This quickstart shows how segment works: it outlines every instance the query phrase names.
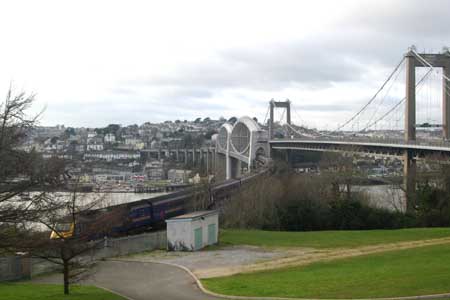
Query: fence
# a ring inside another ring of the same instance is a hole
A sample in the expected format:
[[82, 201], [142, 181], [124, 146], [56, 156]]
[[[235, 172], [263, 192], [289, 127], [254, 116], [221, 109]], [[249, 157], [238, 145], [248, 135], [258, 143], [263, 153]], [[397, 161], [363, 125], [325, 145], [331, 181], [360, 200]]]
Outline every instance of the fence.
[[0, 257], [0, 281], [16, 280], [21, 279], [29, 279], [31, 275], [31, 259], [27, 257], [15, 256], [9, 256], [5, 257]]
[[[166, 231], [153, 232], [118, 238], [106, 238], [100, 243], [95, 241], [95, 247], [92, 247], [89, 252], [80, 259], [94, 261], [105, 258], [128, 255], [141, 252], [159, 249], [166, 249], [167, 243]], [[23, 256], [10, 256], [6, 257], [0, 257], [0, 281], [7, 281], [23, 279], [29, 279], [34, 276], [59, 270], [61, 266], [42, 259], [31, 258]]]
[[166, 249], [167, 245], [167, 240], [166, 231], [158, 231], [156, 232], [146, 233], [142, 234], [117, 238], [105, 238], [102, 243], [97, 243], [97, 245], [91, 249], [90, 254], [91, 259], [94, 260], [111, 257], [128, 255], [145, 251], [149, 251], [159, 249]]

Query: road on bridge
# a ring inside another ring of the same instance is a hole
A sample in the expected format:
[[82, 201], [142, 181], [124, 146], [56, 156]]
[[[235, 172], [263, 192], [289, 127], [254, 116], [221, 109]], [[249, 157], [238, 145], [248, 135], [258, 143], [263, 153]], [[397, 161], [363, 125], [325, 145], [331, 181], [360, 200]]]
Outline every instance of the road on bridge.
[[[176, 267], [164, 264], [123, 261], [104, 261], [97, 264], [91, 276], [83, 281], [82, 284], [96, 285], [118, 293], [133, 300], [217, 300], [217, 298], [203, 294], [196, 285], [194, 279], [185, 271]], [[50, 283], [62, 283], [62, 278], [60, 274], [49, 276], [36, 278], [33, 282]]]

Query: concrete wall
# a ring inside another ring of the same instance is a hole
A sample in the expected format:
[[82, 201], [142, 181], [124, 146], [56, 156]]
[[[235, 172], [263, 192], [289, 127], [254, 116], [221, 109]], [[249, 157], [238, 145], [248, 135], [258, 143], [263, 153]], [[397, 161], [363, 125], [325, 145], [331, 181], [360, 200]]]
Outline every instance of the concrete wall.
[[0, 281], [4, 281], [24, 279], [29, 279], [31, 275], [30, 268], [31, 263], [31, 259], [26, 257], [16, 256], [9, 256], [5, 257], [0, 257]]
[[192, 251], [194, 247], [192, 242], [193, 238], [193, 232], [190, 220], [185, 220], [177, 222], [167, 222], [167, 249], [171, 251]]
[[[216, 239], [210, 244], [216, 244], [218, 241], [218, 229], [219, 225], [218, 220], [218, 214], [214, 214], [208, 216], [204, 218], [204, 220], [200, 219], [194, 220], [191, 224], [192, 229], [191, 234], [191, 239], [192, 245], [195, 245], [194, 230], [198, 228], [202, 228], [202, 239], [203, 243], [202, 248], [208, 245], [209, 245], [208, 240], [208, 225], [213, 224], [217, 225], [215, 227], [216, 230], [215, 235]], [[195, 246], [194, 248], [195, 250], [199, 250], [200, 249], [195, 249]]]
[[154, 232], [118, 238], [106, 239], [102, 242], [97, 244], [90, 252], [89, 254], [92, 260], [117, 256], [120, 256], [159, 249], [165, 249], [167, 244], [167, 236], [166, 231], [157, 231], [159, 232]]
[[[97, 243], [94, 247], [79, 259], [86, 261], [94, 261], [99, 259], [132, 254], [147, 251], [158, 249], [166, 249], [167, 243], [167, 235], [166, 231], [153, 232], [119, 238], [107, 239]], [[51, 272], [60, 271], [61, 266], [42, 259], [14, 256], [0, 257], [0, 281], [7, 281], [23, 279], [29, 279], [34, 276]]]
[[36, 258], [32, 258], [31, 261], [32, 264], [31, 269], [31, 275], [30, 273], [31, 278], [39, 275], [49, 273], [62, 271], [62, 266], [51, 262], [47, 260]]

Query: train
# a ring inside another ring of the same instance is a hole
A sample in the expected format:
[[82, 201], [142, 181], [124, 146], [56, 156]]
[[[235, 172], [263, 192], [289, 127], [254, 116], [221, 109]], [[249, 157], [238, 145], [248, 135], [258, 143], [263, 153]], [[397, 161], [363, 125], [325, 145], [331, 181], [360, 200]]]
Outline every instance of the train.
[[78, 237], [88, 240], [94, 240], [102, 238], [105, 236], [111, 237], [115, 237], [145, 232], [163, 227], [167, 219], [187, 213], [189, 209], [189, 201], [199, 196], [204, 197], [207, 193], [207, 208], [212, 208], [219, 201], [227, 197], [235, 191], [241, 188], [242, 185], [265, 173], [265, 171], [256, 173], [237, 179], [232, 179], [216, 184], [211, 185], [206, 189], [199, 187], [193, 187], [183, 190], [153, 198], [140, 200], [99, 209], [94, 209], [81, 212], [75, 216], [75, 223], [72, 217], [67, 217], [57, 224], [50, 235], [51, 239]]

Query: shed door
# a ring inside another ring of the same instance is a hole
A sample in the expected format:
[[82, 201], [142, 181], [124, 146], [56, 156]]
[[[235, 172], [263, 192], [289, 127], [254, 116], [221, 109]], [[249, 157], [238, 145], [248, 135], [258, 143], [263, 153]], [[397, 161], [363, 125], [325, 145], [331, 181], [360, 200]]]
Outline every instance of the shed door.
[[208, 225], [208, 244], [214, 244], [216, 241], [216, 224], [212, 224]]
[[201, 227], [194, 230], [195, 246], [195, 250], [200, 249], [201, 249], [203, 245], [202, 232], [202, 227]]

